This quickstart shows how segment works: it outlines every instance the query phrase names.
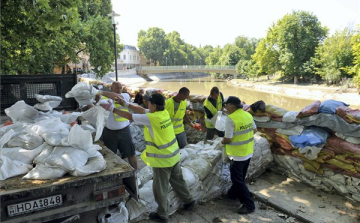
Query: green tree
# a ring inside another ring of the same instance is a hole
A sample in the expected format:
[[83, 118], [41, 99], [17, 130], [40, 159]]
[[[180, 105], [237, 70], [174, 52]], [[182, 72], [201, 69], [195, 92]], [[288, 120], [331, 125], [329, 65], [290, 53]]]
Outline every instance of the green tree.
[[346, 71], [354, 65], [352, 64], [354, 57], [352, 54], [352, 44], [351, 40], [352, 32], [347, 28], [341, 31], [337, 31], [334, 35], [325, 39], [323, 44], [319, 45], [316, 49], [316, 52], [314, 60], [316, 67], [315, 66], [316, 73], [328, 82], [339, 82], [342, 77], [346, 77], [350, 74]]
[[275, 44], [279, 51], [279, 60], [283, 74], [294, 79], [295, 85], [299, 76], [306, 75], [306, 67], [303, 66], [315, 55], [315, 49], [318, 45], [325, 37], [327, 33], [327, 28], [321, 26], [321, 24], [316, 16], [308, 12], [302, 11], [295, 11], [291, 14], [288, 14], [278, 21], [275, 27], [276, 36], [276, 40]]
[[[96, 48], [108, 53], [100, 54], [90, 55], [90, 61], [102, 61], [103, 73], [107, 72], [114, 60], [114, 55], [111, 59], [103, 60], [103, 55], [113, 53], [113, 44], [110, 19], [106, 15], [111, 12], [111, 0], [98, 1], [90, 0], [81, 1], [77, 0], [65, 0], [61, 1], [51, 0], [44, 0], [30, 1], [20, 0], [18, 1], [2, 1], [1, 6], [1, 56], [1, 63], [0, 70], [1, 74], [38, 74], [53, 73], [54, 67], [64, 67], [66, 63], [76, 60], [78, 53], [84, 51], [86, 54], [88, 48]], [[86, 26], [92, 24], [91, 20], [94, 19], [99, 21], [98, 16], [104, 17], [96, 28], [103, 27], [108, 27], [110, 31], [104, 30], [103, 34], [100, 39], [92, 38], [95, 42], [91, 42], [89, 36], [94, 30], [89, 31]], [[109, 44], [103, 44], [104, 41]], [[96, 45], [103, 45], [100, 47]]]
[[268, 30], [267, 35], [264, 39], [261, 39], [256, 48], [255, 52], [252, 57], [252, 59], [256, 61], [259, 67], [259, 73], [272, 74], [274, 74], [282, 69], [279, 60], [279, 50], [276, 43], [277, 38], [276, 37], [276, 32], [274, 32], [274, 26], [273, 26]]
[[350, 72], [351, 72], [355, 75], [354, 78], [354, 82], [358, 89], [360, 90], [360, 25], [358, 29], [356, 32], [357, 33], [353, 35], [352, 40], [352, 51], [354, 58], [354, 63], [353, 61], [354, 66], [351, 68]]
[[247, 60], [251, 59], [251, 57], [255, 52], [257, 45], [259, 42], [260, 41], [255, 38], [249, 38], [244, 36], [240, 36], [235, 39], [235, 45], [239, 48], [244, 50], [246, 52], [241, 56], [243, 56], [242, 60]]
[[218, 47], [217, 45], [217, 47], [213, 49], [213, 50], [205, 60], [206, 62], [206, 64], [211, 65], [220, 65], [220, 64], [219, 60], [221, 55], [222, 55], [222, 50], [219, 45]]
[[143, 52], [146, 57], [146, 58], [151, 59], [156, 65], [159, 61], [160, 62], [164, 61], [164, 52], [168, 49], [169, 45], [169, 41], [165, 38], [166, 36], [164, 30], [156, 27], [153, 27], [148, 29], [148, 31], [140, 30], [138, 34], [138, 45], [139, 49]]
[[224, 66], [229, 65], [236, 65], [241, 58], [245, 58], [246, 57], [246, 53], [245, 49], [242, 49], [232, 44], [228, 44], [226, 45], [225, 45], [222, 51], [222, 55], [220, 56], [219, 61], [220, 65]]

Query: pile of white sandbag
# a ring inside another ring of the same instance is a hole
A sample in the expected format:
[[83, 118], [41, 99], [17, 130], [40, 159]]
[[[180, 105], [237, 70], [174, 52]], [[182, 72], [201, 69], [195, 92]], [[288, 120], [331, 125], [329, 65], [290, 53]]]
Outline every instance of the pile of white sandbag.
[[[180, 151], [181, 163], [184, 178], [188, 185], [192, 196], [199, 202], [205, 202], [219, 196], [227, 191], [231, 184], [229, 168], [229, 164], [223, 162], [223, 146], [221, 143], [222, 138], [218, 138], [206, 144], [202, 141], [195, 144], [189, 144]], [[156, 211], [157, 207], [154, 197], [152, 187], [152, 179], [153, 173], [151, 167], [146, 166], [138, 172], [139, 202], [133, 199], [129, 200], [126, 204], [129, 214], [129, 221], [135, 222], [146, 219], [150, 212]], [[273, 160], [269, 145], [266, 139], [256, 134], [255, 137], [254, 155], [250, 163], [247, 178], [252, 178], [260, 175]], [[170, 214], [174, 213], [183, 204], [171, 188], [168, 196], [168, 200], [170, 205]]]

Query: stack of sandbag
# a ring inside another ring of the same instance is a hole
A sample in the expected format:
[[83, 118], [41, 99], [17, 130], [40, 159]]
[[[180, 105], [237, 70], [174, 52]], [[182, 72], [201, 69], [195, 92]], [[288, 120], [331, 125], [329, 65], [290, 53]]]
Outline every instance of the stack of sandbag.
[[[184, 178], [188, 185], [193, 198], [200, 202], [205, 202], [220, 196], [222, 194], [226, 193], [231, 184], [229, 167], [229, 163], [224, 163], [222, 156], [223, 146], [221, 143], [222, 138], [218, 138], [206, 144], [202, 141], [195, 144], [189, 144], [180, 151], [180, 159]], [[150, 212], [156, 211], [157, 207], [154, 197], [152, 187], [152, 179], [153, 173], [151, 167], [146, 166], [139, 171], [138, 176], [139, 196], [140, 198], [138, 202], [133, 199], [129, 200], [126, 204], [129, 214], [129, 221], [135, 222], [146, 219]], [[255, 135], [254, 155], [250, 163], [248, 171], [247, 178], [253, 178], [260, 175], [270, 164], [273, 159], [269, 144], [266, 139], [258, 135]], [[182, 206], [182, 202], [171, 188], [168, 196], [168, 200], [170, 205], [170, 212], [174, 213], [178, 208]]]
[[347, 107], [348, 105], [342, 102], [333, 100], [327, 100], [323, 102], [316, 101], [299, 112], [288, 112], [282, 116], [282, 122], [278, 122], [271, 120], [267, 122], [256, 122], [259, 131], [261, 131], [271, 144], [271, 148], [274, 155], [274, 161], [278, 164], [274, 168], [278, 171], [285, 172], [290, 176], [297, 178], [311, 185], [328, 191], [335, 190], [344, 195], [348, 195], [359, 201], [360, 195], [360, 187], [359, 183], [360, 175], [360, 126], [358, 122], [359, 118], [358, 110], [354, 110]]
[[41, 111], [52, 111], [54, 107], [55, 108], [59, 106], [62, 100], [62, 98], [58, 96], [45, 95], [35, 94], [36, 99], [41, 103], [34, 104], [34, 108]]
[[[19, 102], [7, 109], [7, 114], [12, 118], [13, 124], [0, 127], [0, 148], [2, 155], [0, 158], [0, 179], [4, 180], [11, 177], [26, 174], [22, 179], [52, 179], [60, 177], [67, 173], [76, 176], [85, 176], [102, 170], [106, 168], [106, 163], [103, 157], [98, 151], [101, 147], [93, 144], [93, 138], [90, 131], [84, 129], [80, 126], [76, 124], [72, 126], [68, 123], [74, 120], [78, 114], [73, 117], [58, 111], [39, 112], [31, 116], [26, 116], [26, 119], [18, 117], [29, 111], [33, 111], [31, 106], [27, 105], [23, 102]], [[14, 110], [19, 107], [23, 108], [16, 112]]]
[[144, 135], [144, 128], [145, 127], [136, 125], [133, 123], [130, 124], [130, 129], [134, 145], [135, 145], [135, 149], [140, 152], [141, 152], [144, 150], [146, 145]]

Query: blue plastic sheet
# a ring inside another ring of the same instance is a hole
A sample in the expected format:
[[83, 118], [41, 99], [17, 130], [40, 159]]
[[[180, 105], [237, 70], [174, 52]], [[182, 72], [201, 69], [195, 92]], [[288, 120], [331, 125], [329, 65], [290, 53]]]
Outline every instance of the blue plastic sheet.
[[337, 108], [341, 106], [348, 106], [350, 105], [343, 102], [330, 99], [331, 100], [327, 100], [323, 102], [322, 102], [319, 108], [319, 113], [322, 113], [335, 114]]
[[317, 127], [308, 127], [310, 128], [304, 130], [301, 135], [289, 136], [289, 138], [292, 144], [295, 148], [303, 148], [307, 146], [315, 146], [323, 144], [325, 144], [327, 139], [330, 135], [330, 133], [325, 130], [325, 129]]

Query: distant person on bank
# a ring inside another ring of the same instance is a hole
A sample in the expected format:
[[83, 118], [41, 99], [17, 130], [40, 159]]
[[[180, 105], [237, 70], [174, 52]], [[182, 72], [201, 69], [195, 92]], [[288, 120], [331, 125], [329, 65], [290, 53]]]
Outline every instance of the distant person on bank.
[[255, 205], [247, 186], [245, 182], [245, 179], [251, 158], [253, 156], [254, 146], [254, 134], [256, 131], [256, 127], [251, 114], [243, 110], [240, 99], [231, 95], [225, 103], [225, 107], [229, 115], [226, 120], [225, 127], [225, 135], [222, 141], [225, 146], [225, 151], [230, 160], [230, 172], [232, 185], [228, 193], [229, 198], [239, 199], [242, 207], [238, 209], [238, 214], [246, 214], [254, 212], [255, 208]]
[[211, 120], [217, 113], [217, 112], [222, 110], [224, 106], [224, 99], [223, 94], [219, 91], [218, 87], [213, 87], [210, 92], [210, 94], [203, 104], [204, 105], [205, 119], [205, 125], [207, 130], [206, 139], [207, 140], [211, 140], [213, 139], [215, 134], [216, 134], [220, 137], [224, 137], [224, 132], [217, 130], [213, 124], [212, 125]]

